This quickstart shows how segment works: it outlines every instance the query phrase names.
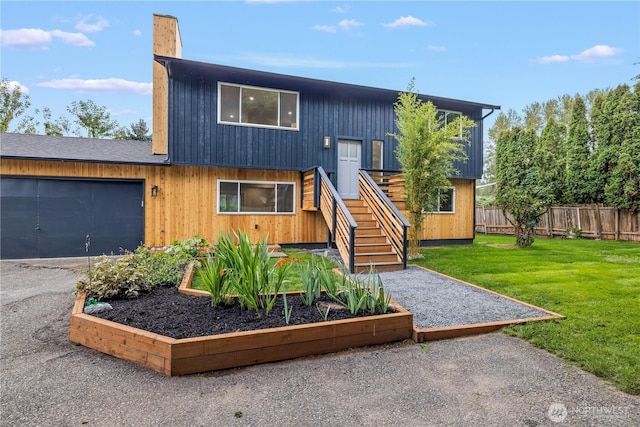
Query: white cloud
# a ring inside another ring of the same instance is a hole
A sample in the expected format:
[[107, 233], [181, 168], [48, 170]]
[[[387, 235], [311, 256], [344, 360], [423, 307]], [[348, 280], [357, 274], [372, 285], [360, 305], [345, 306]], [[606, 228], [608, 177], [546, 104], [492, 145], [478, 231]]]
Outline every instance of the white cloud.
[[572, 60], [585, 63], [593, 63], [602, 58], [610, 57], [623, 52], [622, 49], [613, 47], [606, 45], [597, 45], [585, 50], [578, 54], [569, 56], [570, 55], [562, 55], [558, 54], [536, 58], [533, 62], [544, 64], [566, 62]]
[[622, 52], [622, 49], [611, 47], [607, 45], [597, 45], [583, 51], [577, 55], [573, 55], [571, 58], [577, 61], [582, 62], [592, 63], [599, 59], [615, 55]]
[[349, 7], [344, 6], [338, 6], [330, 10], [333, 12], [343, 14], [343, 13], [347, 13], [347, 12], [349, 9]]
[[71, 90], [81, 92], [108, 92], [125, 93], [141, 95], [152, 95], [152, 83], [136, 82], [129, 81], [117, 78], [99, 79], [93, 79], [85, 80], [73, 78], [53, 80], [36, 84], [37, 86], [58, 89]]
[[52, 38], [50, 33], [41, 29], [31, 28], [24, 28], [16, 30], [0, 30], [0, 44], [4, 47], [25, 47], [35, 49], [47, 49], [52, 42]]
[[141, 36], [142, 34], [141, 30], [137, 29], [133, 31], [133, 34], [136, 36]]
[[23, 28], [16, 30], [0, 30], [1, 45], [5, 47], [13, 47], [22, 48], [41, 49], [46, 50], [52, 43], [54, 38], [60, 40], [66, 44], [82, 47], [90, 47], [96, 44], [83, 34], [79, 33], [70, 33], [59, 30], [47, 31], [41, 29], [29, 28]]
[[416, 26], [427, 26], [433, 24], [429, 21], [426, 22], [412, 16], [404, 16], [395, 20], [394, 22], [386, 24], [382, 24], [384, 27], [393, 28], [409, 27]]
[[29, 91], [28, 87], [24, 86], [20, 82], [16, 81], [7, 81], [7, 86], [9, 90], [10, 91], [14, 91], [15, 89], [19, 89], [22, 95], [28, 95]]
[[442, 52], [446, 51], [446, 47], [444, 46], [440, 46], [428, 45], [427, 48], [429, 51], [438, 52]]
[[312, 29], [329, 33], [335, 33], [336, 31], [336, 27], [332, 26], [322, 25], [314, 25], [312, 28]]
[[95, 18], [95, 23], [89, 23], [88, 21], [92, 19], [94, 15], [89, 15], [84, 17], [80, 18], [79, 22], [76, 23], [75, 27], [78, 31], [89, 33], [102, 31], [105, 28], [109, 27], [109, 22], [105, 19], [100, 16]]
[[352, 19], [348, 20], [346, 19], [339, 22], [337, 26], [323, 25], [313, 25], [312, 29], [329, 33], [335, 33], [338, 29], [345, 32], [348, 32], [356, 28], [364, 25], [364, 23]]
[[365, 25], [362, 23], [352, 19], [348, 20], [346, 20], [346, 19], [339, 22], [338, 25], [339, 28], [344, 31], [349, 31], [353, 29]]
[[553, 55], [536, 58], [535, 62], [542, 64], [553, 63], [567, 62], [570, 58], [568, 56], [564, 55], [560, 55], [556, 54], [557, 55]]
[[82, 47], [90, 47], [95, 46], [95, 43], [82, 33], [71, 33], [58, 30], [54, 30], [50, 32], [52, 36], [63, 41], [63, 43], [75, 46]]

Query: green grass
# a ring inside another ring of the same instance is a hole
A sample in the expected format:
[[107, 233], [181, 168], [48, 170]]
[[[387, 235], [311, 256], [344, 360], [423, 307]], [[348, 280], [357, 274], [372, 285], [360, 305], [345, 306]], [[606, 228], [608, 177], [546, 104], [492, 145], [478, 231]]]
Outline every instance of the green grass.
[[478, 236], [473, 245], [444, 246], [420, 251], [426, 258], [412, 262], [417, 264], [566, 316], [566, 319], [531, 323], [507, 328], [507, 333], [529, 340], [533, 345], [547, 350], [612, 383], [621, 390], [634, 395], [640, 395], [640, 244], [628, 242], [537, 239], [531, 248], [516, 248], [512, 236]]
[[[302, 290], [302, 286], [300, 276], [296, 267], [296, 263], [293, 263], [288, 270], [283, 284], [282, 291], [297, 291]], [[290, 249], [284, 249], [283, 252], [289, 257], [294, 257], [301, 260], [299, 262], [309, 262], [312, 255], [310, 251], [304, 249], [292, 248]], [[205, 290], [205, 289], [201, 282], [197, 273], [196, 273], [193, 278], [191, 285], [192, 288], [201, 290]], [[332, 269], [338, 266], [328, 258], [323, 257], [327, 269]], [[273, 258], [270, 262], [276, 263], [279, 258]]]

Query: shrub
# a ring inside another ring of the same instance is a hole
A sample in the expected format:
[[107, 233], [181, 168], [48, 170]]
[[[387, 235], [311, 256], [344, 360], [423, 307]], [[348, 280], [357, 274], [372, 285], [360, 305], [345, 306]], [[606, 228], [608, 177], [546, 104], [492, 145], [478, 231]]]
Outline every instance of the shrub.
[[157, 253], [153, 254], [143, 248], [138, 248], [134, 253], [130, 253], [119, 259], [114, 259], [104, 256], [98, 257], [95, 266], [87, 272], [87, 280], [79, 280], [76, 285], [77, 291], [84, 292], [98, 300], [125, 298], [136, 298], [140, 293], [149, 291], [153, 286], [164, 285], [178, 285], [190, 258], [184, 254], [180, 255], [173, 255], [165, 253]]
[[176, 254], [178, 255], [185, 254], [193, 258], [205, 256], [214, 252], [214, 246], [210, 244], [207, 240], [196, 232], [191, 238], [180, 241], [174, 241], [169, 247], [166, 252], [170, 254]]

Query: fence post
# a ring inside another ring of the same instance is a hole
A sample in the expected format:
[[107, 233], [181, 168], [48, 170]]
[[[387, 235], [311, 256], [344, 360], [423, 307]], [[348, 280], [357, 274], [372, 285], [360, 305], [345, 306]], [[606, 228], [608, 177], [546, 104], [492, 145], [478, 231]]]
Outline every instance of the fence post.
[[595, 209], [594, 213], [596, 222], [595, 227], [596, 227], [594, 239], [596, 240], [600, 240], [601, 238], [601, 223], [599, 207], [597, 203], [595, 205]]
[[547, 233], [549, 238], [552, 238], [553, 236], [553, 232], [552, 217], [553, 217], [551, 213], [552, 209], [550, 206], [547, 212]]
[[620, 210], [618, 209], [616, 209], [615, 214], [615, 239], [616, 241], [619, 240], [620, 234], [619, 219], [620, 221]]
[[482, 207], [483, 221], [484, 230], [484, 234], [487, 235], [487, 227], [486, 212], [484, 204]]

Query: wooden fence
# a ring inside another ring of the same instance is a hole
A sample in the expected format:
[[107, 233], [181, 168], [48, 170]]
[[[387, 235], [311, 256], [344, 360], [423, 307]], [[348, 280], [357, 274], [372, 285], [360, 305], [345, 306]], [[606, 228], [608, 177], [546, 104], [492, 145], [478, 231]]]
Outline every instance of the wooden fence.
[[[622, 240], [640, 242], [640, 216], [637, 212], [633, 213], [615, 208], [592, 205], [568, 206], [553, 207], [542, 217], [535, 230], [536, 235], [547, 237], [573, 237], [577, 235], [584, 238], [608, 240]], [[477, 233], [492, 234], [514, 234], [514, 229], [502, 212], [500, 208], [492, 207], [477, 206], [475, 210], [476, 214], [476, 221], [475, 228]]]

